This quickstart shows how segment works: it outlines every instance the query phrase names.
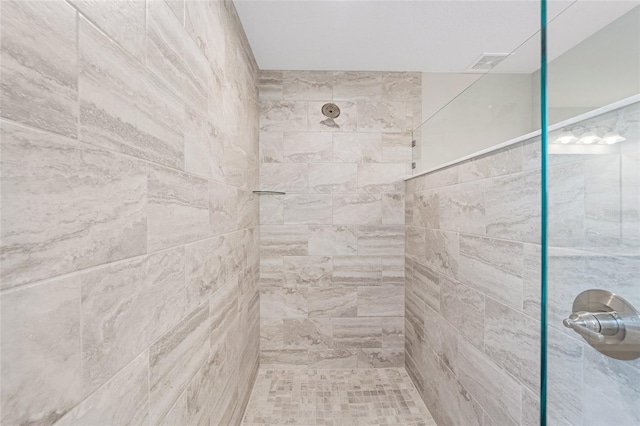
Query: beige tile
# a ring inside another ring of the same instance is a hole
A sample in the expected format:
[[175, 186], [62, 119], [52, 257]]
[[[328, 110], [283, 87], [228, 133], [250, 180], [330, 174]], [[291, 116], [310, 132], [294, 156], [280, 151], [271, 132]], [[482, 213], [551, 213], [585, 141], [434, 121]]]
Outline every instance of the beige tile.
[[261, 256], [305, 256], [308, 254], [315, 254], [308, 250], [310, 236], [309, 227], [304, 225], [262, 225], [260, 228], [260, 252]]
[[383, 348], [404, 348], [405, 343], [404, 328], [404, 317], [390, 317], [384, 319], [382, 326], [383, 334]]
[[[80, 139], [95, 145], [114, 150], [179, 169], [184, 168], [184, 148], [183, 131], [185, 119], [182, 102], [144, 69], [141, 64], [130, 57], [85, 19], [79, 17], [79, 61]], [[113, 4], [133, 4], [138, 2], [118, 2]], [[140, 2], [142, 6], [144, 14], [144, 2]]]
[[357, 128], [359, 132], [406, 132], [410, 130], [412, 123], [407, 121], [408, 108], [409, 104], [402, 102], [382, 102], [360, 101], [357, 103], [358, 119], [358, 124]]
[[386, 256], [382, 258], [382, 279], [384, 284], [391, 285], [399, 285], [403, 286], [405, 283], [405, 257], [401, 255], [399, 256]]
[[398, 192], [403, 192], [404, 188], [404, 179], [406, 171], [406, 164], [372, 164], [358, 164], [357, 177], [357, 184], [358, 192], [373, 193]]
[[36, 131], [2, 121], [2, 157], [3, 179], [2, 204], [2, 287], [7, 288], [145, 253], [147, 248], [146, 190], [147, 186], [143, 163], [68, 139]]
[[82, 310], [83, 394], [88, 395], [100, 386], [147, 348], [150, 343], [149, 339], [152, 331], [151, 312], [154, 302], [149, 290], [149, 284], [145, 279], [145, 260], [140, 258], [129, 261], [114, 263], [81, 275], [82, 291]]
[[186, 392], [185, 390], [180, 396], [166, 415], [160, 422], [159, 424], [163, 426], [172, 426], [186, 424], [188, 423], [187, 403]]
[[308, 188], [310, 192], [321, 193], [352, 193], [356, 192], [358, 181], [357, 168], [357, 164], [309, 164], [308, 169], [309, 174], [308, 178], [309, 186]]
[[380, 133], [359, 133], [335, 132], [333, 135], [333, 162], [338, 163], [377, 163], [382, 162], [382, 138]]
[[480, 348], [484, 346], [485, 299], [484, 295], [464, 285], [442, 276], [440, 278], [440, 311], [443, 317], [457, 329], [459, 333]]
[[421, 90], [422, 84], [422, 77], [421, 73], [397, 72], [391, 73], [383, 73], [382, 78], [383, 87], [382, 98], [387, 101], [421, 102], [422, 94]]
[[[219, 3], [185, 1], [185, 27], [195, 42], [198, 47], [205, 56], [214, 75], [214, 79], [219, 77], [227, 65], [231, 67], [232, 64], [226, 64], [226, 37], [224, 28], [221, 4]], [[216, 102], [212, 98], [210, 101]]]
[[260, 165], [260, 188], [258, 189], [298, 193], [307, 192], [309, 185], [309, 166], [306, 164], [286, 164], [264, 163]]
[[334, 285], [362, 286], [377, 285], [381, 285], [383, 272], [382, 259], [376, 256], [333, 256], [333, 272], [332, 281]]
[[388, 225], [381, 226], [358, 226], [358, 255], [403, 255], [405, 250], [404, 231], [404, 226]]
[[421, 263], [429, 268], [448, 277], [457, 279], [459, 274], [459, 264], [460, 260], [459, 249], [459, 235], [456, 233], [427, 229], [425, 230], [426, 260]]
[[261, 288], [260, 303], [260, 318], [303, 318], [308, 316], [308, 289], [304, 288], [292, 288], [270, 287]]
[[332, 159], [333, 145], [333, 139], [331, 133], [321, 132], [284, 132], [283, 141], [283, 158], [284, 162], [299, 163], [330, 163]]
[[260, 163], [280, 163], [284, 162], [284, 132], [278, 131], [274, 132], [259, 132], [259, 141]]
[[299, 224], [309, 225], [332, 224], [333, 200], [332, 195], [316, 194], [288, 194], [284, 196], [284, 223], [288, 225]]
[[208, 182], [209, 192], [208, 198], [209, 208], [209, 218], [212, 229], [214, 235], [222, 234], [234, 231], [238, 228], [237, 212], [239, 208], [238, 201], [238, 190], [234, 187], [214, 182]]
[[309, 255], [353, 255], [357, 253], [357, 248], [358, 240], [356, 226], [332, 226], [314, 225], [309, 227], [309, 239], [308, 241]]
[[145, 2], [141, 0], [132, 0], [121, 2], [103, 2], [96, 0], [71, 0], [72, 4], [77, 8], [111, 38], [124, 48], [133, 57], [141, 58], [144, 54], [145, 32]]
[[389, 225], [405, 225], [405, 196], [401, 193], [396, 193], [394, 194], [382, 194], [382, 224]]
[[2, 16], [1, 20], [2, 36], [2, 62], [0, 70], [2, 81], [1, 94], [2, 116], [21, 123], [73, 137], [77, 136], [78, 107], [77, 103], [78, 87], [76, 74], [77, 68], [77, 47], [76, 14], [74, 9], [63, 2], [37, 2], [7, 1], [2, 3]]
[[222, 174], [216, 160], [212, 159], [211, 139], [211, 134], [207, 132], [207, 125], [206, 118], [189, 106], [187, 106], [186, 111], [184, 135], [184, 170], [190, 173], [198, 175], [207, 178], [214, 178], [220, 181]]
[[382, 224], [382, 202], [380, 194], [346, 194], [344, 195], [334, 195], [333, 206], [333, 223], [347, 225], [352, 224], [356, 225], [361, 224]]
[[382, 318], [333, 318], [333, 339], [335, 348], [382, 348]]
[[190, 379], [207, 358], [209, 351], [209, 306], [204, 304], [186, 317], [168, 333], [150, 347], [149, 351], [150, 367], [149, 380], [151, 421], [155, 422], [165, 416], [172, 407], [174, 402], [186, 388]]
[[148, 166], [148, 250], [153, 251], [205, 238], [211, 235], [211, 228], [209, 222], [209, 202], [208, 198], [209, 190], [207, 181], [191, 175], [156, 166]]
[[307, 349], [299, 350], [294, 350], [265, 350], [260, 352], [260, 366], [288, 369], [307, 369], [309, 360], [309, 354]]
[[336, 349], [311, 349], [309, 352], [309, 368], [314, 369], [353, 369], [358, 368], [358, 360], [356, 350]]
[[111, 378], [107, 383], [99, 388], [56, 423], [60, 425], [85, 425], [114, 424], [149, 424], [149, 405], [148, 370], [149, 354], [145, 351]]
[[344, 287], [316, 287], [308, 289], [308, 295], [309, 317], [328, 317], [332, 318], [341, 317], [357, 317], [359, 300], [358, 290], [354, 288]]
[[267, 350], [281, 350], [284, 348], [283, 319], [260, 318], [260, 348], [262, 351]]
[[[32, 422], [51, 425], [82, 400], [81, 347], [80, 278], [76, 275], [4, 293], [0, 296], [3, 344], [1, 348], [2, 401], [2, 424], [22, 424]], [[61, 386], [66, 391], [60, 392]]]
[[404, 366], [404, 349], [386, 348], [381, 349], [360, 349], [358, 352], [358, 368], [385, 368], [400, 367]]
[[280, 195], [260, 195], [259, 197], [260, 213], [259, 211], [261, 225], [271, 225], [284, 224], [284, 198]]
[[385, 163], [411, 163], [412, 159], [412, 138], [410, 133], [382, 133], [382, 161]]
[[284, 349], [327, 349], [332, 347], [332, 324], [330, 318], [315, 318], [311, 319], [283, 319]]
[[424, 228], [407, 226], [405, 230], [406, 252], [408, 258], [421, 263], [426, 264], [426, 253], [425, 230]]
[[238, 190], [238, 199], [236, 217], [238, 229], [243, 229], [255, 227], [259, 225], [259, 196], [253, 193], [252, 191]]
[[233, 273], [229, 264], [232, 262], [228, 258], [225, 245], [229, 245], [228, 237], [224, 236], [220, 236], [207, 239], [186, 245], [185, 250], [185, 287], [187, 294], [188, 305], [191, 311], [207, 300], [212, 294], [216, 290], [226, 283]]
[[303, 101], [260, 101], [260, 131], [307, 131], [307, 102]]
[[258, 80], [259, 98], [261, 100], [283, 100], [283, 71], [260, 71]]
[[404, 289], [399, 286], [369, 286], [365, 287], [358, 287], [357, 296], [357, 313], [359, 317], [385, 317], [402, 316], [404, 313]]
[[351, 100], [377, 100], [381, 99], [383, 91], [383, 73], [365, 72], [335, 72], [333, 75], [333, 98], [340, 101]]
[[285, 286], [298, 287], [325, 287], [330, 286], [332, 281], [333, 267], [332, 257], [327, 256], [287, 256], [282, 259], [280, 271], [283, 271], [284, 283]]
[[286, 100], [330, 100], [332, 97], [332, 75], [328, 72], [302, 71], [285, 71], [283, 74], [283, 98]]

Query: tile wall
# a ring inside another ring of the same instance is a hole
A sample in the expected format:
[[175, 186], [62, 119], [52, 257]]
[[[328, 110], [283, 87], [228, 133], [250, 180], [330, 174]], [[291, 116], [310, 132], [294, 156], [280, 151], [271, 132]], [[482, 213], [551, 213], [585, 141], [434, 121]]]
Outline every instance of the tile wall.
[[[261, 365], [294, 368], [346, 368], [395, 367], [404, 365], [404, 177], [410, 173], [411, 155], [411, 131], [421, 120], [421, 77], [419, 73], [399, 73], [262, 71], [259, 78], [260, 116], [260, 189], [284, 191], [286, 196], [260, 196], [260, 207]], [[323, 124], [322, 105], [334, 102], [342, 110], [333, 127]]]
[[[406, 264], [405, 311], [406, 367], [438, 424], [491, 425], [538, 425], [540, 318], [540, 141], [534, 139], [478, 158], [406, 181]], [[591, 128], [601, 133], [614, 129], [628, 140], [610, 147], [593, 147], [601, 152], [550, 156], [549, 181], [549, 269], [548, 300], [549, 330], [548, 419], [550, 424], [595, 425], [640, 423], [640, 360], [620, 361], [605, 357], [587, 344], [578, 335], [562, 326], [562, 319], [568, 316], [575, 296], [588, 288], [604, 288], [619, 294], [640, 307], [640, 199], [637, 192], [640, 181], [640, 103], [579, 123], [570, 128], [579, 134]]]
[[257, 67], [231, 2], [142, 0], [124, 1], [1, 1], [1, 114], [2, 220], [0, 262], [2, 323], [1, 398], [3, 424], [238, 424], [258, 367], [259, 322], [258, 254], [258, 200], [250, 191], [258, 186], [258, 138]]

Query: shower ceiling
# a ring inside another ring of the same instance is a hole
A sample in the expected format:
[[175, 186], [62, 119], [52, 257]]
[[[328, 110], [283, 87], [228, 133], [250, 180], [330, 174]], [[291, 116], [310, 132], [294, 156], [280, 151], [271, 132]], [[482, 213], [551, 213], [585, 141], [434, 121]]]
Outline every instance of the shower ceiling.
[[[440, 1], [418, 0], [410, 1], [388, 0], [380, 1], [358, 0], [233, 0], [261, 69], [316, 70], [416, 71], [427, 72], [464, 72], [484, 52], [511, 52], [539, 29], [539, 2], [534, 0], [512, 1]], [[552, 0], [549, 4], [549, 18], [555, 17], [568, 7], [567, 11], [560, 15], [551, 27], [553, 40], [550, 50], [551, 55], [561, 54], [640, 3], [636, 1], [603, 1], [581, 0], [574, 2], [563, 0]], [[498, 71], [529, 73], [538, 69], [537, 41], [513, 57]]]

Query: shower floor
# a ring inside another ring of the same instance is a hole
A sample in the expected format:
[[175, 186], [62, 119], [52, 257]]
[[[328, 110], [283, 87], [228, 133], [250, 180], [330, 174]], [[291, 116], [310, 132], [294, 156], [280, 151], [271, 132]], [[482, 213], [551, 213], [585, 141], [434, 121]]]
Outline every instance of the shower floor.
[[404, 368], [374, 369], [295, 370], [261, 369], [258, 373], [242, 425], [297, 425], [301, 426], [318, 425], [344, 426], [349, 425], [416, 425], [435, 426], [436, 424], [420, 397]]

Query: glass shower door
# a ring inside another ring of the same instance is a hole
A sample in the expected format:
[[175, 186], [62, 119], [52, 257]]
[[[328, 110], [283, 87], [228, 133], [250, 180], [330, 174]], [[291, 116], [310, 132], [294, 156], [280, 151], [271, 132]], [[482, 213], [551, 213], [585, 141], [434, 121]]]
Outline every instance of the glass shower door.
[[[546, 292], [546, 345], [542, 348], [546, 366], [546, 397], [540, 400], [546, 410], [546, 424], [598, 425], [640, 425], [640, 306], [640, 2], [615, 2], [618, 16], [609, 24], [561, 55], [555, 57], [554, 48], [561, 43], [554, 35], [561, 30], [553, 21], [548, 26], [548, 64], [547, 81], [548, 119], [546, 160], [543, 165], [547, 178], [547, 233], [542, 245], [546, 248], [546, 276], [541, 283]], [[576, 2], [580, 7], [588, 8], [590, 2]], [[578, 28], [583, 22], [567, 22]]]

